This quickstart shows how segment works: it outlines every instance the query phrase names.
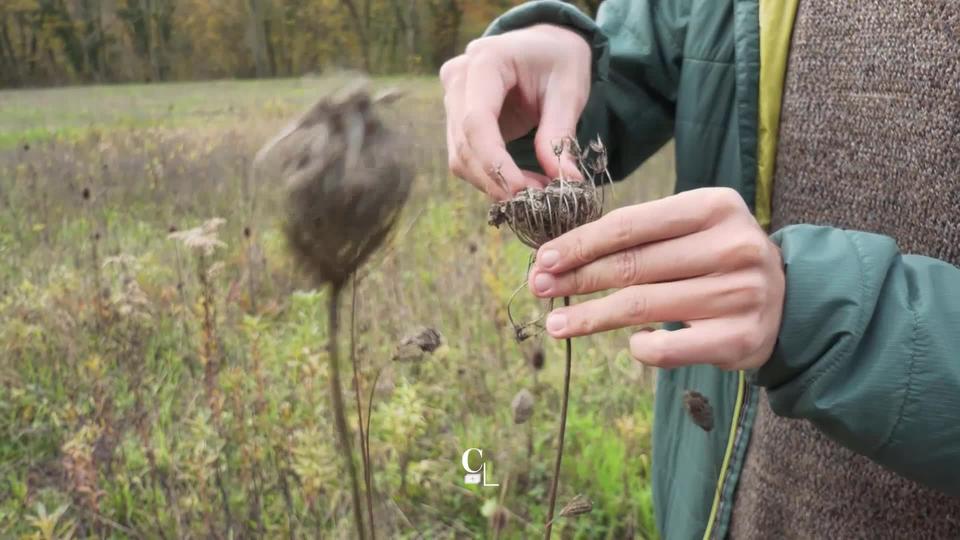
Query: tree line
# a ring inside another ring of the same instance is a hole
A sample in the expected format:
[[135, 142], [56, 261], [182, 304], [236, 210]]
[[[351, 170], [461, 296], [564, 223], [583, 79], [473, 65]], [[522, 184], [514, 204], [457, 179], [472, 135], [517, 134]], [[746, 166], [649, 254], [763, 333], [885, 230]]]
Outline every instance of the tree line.
[[[375, 74], [422, 73], [435, 71], [445, 60], [459, 53], [467, 42], [480, 34], [492, 18], [522, 0], [0, 0], [0, 87], [44, 86], [84, 83], [172, 81], [205, 79], [297, 76], [333, 68], [359, 68]], [[573, 1], [588, 13], [595, 14], [602, 0]]]

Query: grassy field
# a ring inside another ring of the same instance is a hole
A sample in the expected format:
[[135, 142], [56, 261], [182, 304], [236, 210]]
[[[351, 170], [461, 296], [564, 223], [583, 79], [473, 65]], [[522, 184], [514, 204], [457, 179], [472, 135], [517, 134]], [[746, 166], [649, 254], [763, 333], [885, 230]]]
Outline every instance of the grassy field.
[[[0, 93], [0, 538], [111, 537], [151, 538], [350, 537], [350, 495], [336, 448], [327, 392], [325, 291], [315, 291], [293, 267], [280, 231], [273, 179], [250, 176], [250, 157], [267, 138], [330, 86], [323, 79], [113, 86]], [[385, 114], [417, 144], [417, 184], [391, 243], [361, 271], [353, 316], [362, 390], [373, 395], [370, 441], [380, 538], [534, 537], [542, 530], [553, 458], [563, 369], [561, 348], [548, 339], [514, 343], [504, 310], [511, 293], [524, 279], [529, 250], [505, 232], [486, 227], [486, 200], [446, 173], [442, 106], [438, 82], [427, 78], [376, 81], [408, 93]], [[625, 349], [627, 332], [576, 340], [571, 406], [559, 501], [584, 493], [595, 503], [592, 513], [557, 521], [554, 531], [564, 538], [648, 538], [654, 536], [649, 484], [652, 374], [634, 365]], [[666, 195], [672, 183], [672, 158], [664, 152], [614, 191], [615, 206]], [[216, 233], [225, 246], [201, 257], [168, 234], [198, 226], [212, 217], [226, 220]], [[444, 344], [431, 354], [397, 357], [398, 342], [422, 326], [442, 332]], [[494, 487], [465, 486], [460, 456], [467, 448], [482, 448]], [[523, 388], [535, 395], [534, 416], [524, 425], [514, 425], [510, 400]], [[522, 293], [519, 312], [532, 318], [542, 307]], [[491, 526], [506, 516], [505, 529]]]

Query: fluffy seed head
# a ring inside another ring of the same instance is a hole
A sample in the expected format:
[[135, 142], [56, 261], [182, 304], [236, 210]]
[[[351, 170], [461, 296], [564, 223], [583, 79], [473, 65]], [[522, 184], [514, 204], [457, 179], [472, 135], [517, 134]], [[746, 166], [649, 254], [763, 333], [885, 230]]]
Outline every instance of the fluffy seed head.
[[511, 404], [512, 411], [515, 424], [522, 424], [528, 421], [534, 411], [534, 396], [526, 389], [521, 389], [514, 397]]
[[279, 165], [286, 192], [286, 233], [291, 249], [318, 284], [330, 283], [341, 284], [380, 246], [390, 232], [409, 193], [414, 176], [409, 152], [403, 140], [383, 123], [374, 110], [375, 100], [370, 97], [365, 80], [357, 80], [331, 96], [324, 97], [300, 118], [267, 143], [258, 153], [255, 162], [260, 170]]

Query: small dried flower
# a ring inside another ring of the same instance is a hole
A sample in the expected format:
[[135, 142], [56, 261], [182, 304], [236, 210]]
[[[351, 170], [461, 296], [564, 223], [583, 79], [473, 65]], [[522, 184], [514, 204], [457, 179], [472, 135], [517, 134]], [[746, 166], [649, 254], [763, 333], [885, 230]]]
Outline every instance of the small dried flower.
[[218, 261], [211, 265], [207, 270], [207, 279], [213, 279], [222, 273], [225, 268], [225, 263], [222, 261]]
[[509, 514], [503, 506], [498, 505], [490, 517], [490, 529], [496, 534], [502, 532], [506, 527], [509, 521]]
[[701, 393], [691, 390], [685, 390], [683, 397], [683, 405], [692, 421], [703, 430], [708, 432], [712, 430], [714, 426], [714, 418], [712, 408], [707, 398]]
[[587, 498], [582, 494], [578, 494], [561, 509], [559, 513], [559, 517], [572, 517], [592, 512], [593, 506], [592, 501]]
[[407, 360], [421, 358], [424, 353], [431, 353], [438, 349], [444, 342], [443, 336], [438, 330], [427, 327], [421, 327], [416, 330], [405, 337], [400, 341], [394, 356], [394, 360]]
[[535, 402], [534, 397], [527, 389], [521, 389], [515, 396], [511, 402], [511, 406], [513, 414], [514, 424], [522, 424], [529, 420], [534, 411], [534, 406]]
[[534, 370], [539, 370], [543, 369], [545, 361], [545, 355], [542, 346], [537, 345], [532, 351], [529, 355], [529, 359], [530, 365]]
[[220, 240], [217, 235], [218, 229], [227, 222], [221, 218], [213, 218], [208, 220], [201, 225], [193, 228], [182, 231], [171, 232], [167, 238], [179, 241], [186, 247], [197, 251], [205, 255], [210, 255], [218, 248], [226, 247], [226, 244]]

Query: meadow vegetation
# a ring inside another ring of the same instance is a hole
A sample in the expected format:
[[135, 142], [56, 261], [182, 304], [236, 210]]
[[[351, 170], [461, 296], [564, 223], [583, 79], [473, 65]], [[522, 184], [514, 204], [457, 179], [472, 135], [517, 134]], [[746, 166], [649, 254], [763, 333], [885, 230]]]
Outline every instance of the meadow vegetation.
[[[0, 92], [0, 537], [61, 538], [65, 537], [150, 538], [350, 537], [350, 492], [337, 449], [327, 389], [326, 292], [314, 290], [308, 277], [297, 272], [285, 245], [276, 198], [276, 179], [251, 176], [251, 157], [265, 140], [328, 88], [324, 79], [304, 78], [266, 81], [193, 83]], [[524, 279], [530, 251], [509, 233], [486, 226], [488, 200], [448, 175], [439, 84], [432, 78], [377, 79], [376, 87], [399, 87], [407, 96], [386, 110], [387, 118], [415, 143], [416, 181], [392, 240], [358, 273], [352, 314], [347, 290], [341, 352], [356, 347], [364, 405], [371, 398], [369, 442], [379, 538], [535, 537], [543, 530], [563, 377], [562, 345], [543, 337], [516, 344], [506, 314], [507, 300]], [[576, 352], [559, 501], [582, 494], [594, 502], [592, 512], [556, 521], [554, 531], [562, 538], [649, 538], [655, 536], [649, 487], [652, 372], [639, 368], [628, 356], [625, 331], [575, 341]], [[607, 196], [608, 208], [666, 195], [672, 188], [672, 159], [665, 151]], [[496, 488], [464, 484], [461, 454], [480, 447]], [[438, 331], [443, 343], [429, 353], [401, 342], [426, 327]], [[524, 389], [534, 398], [529, 420], [515, 425], [511, 401]], [[513, 309], [531, 320], [543, 307], [523, 293]], [[353, 397], [353, 380], [345, 378], [345, 393]]]

